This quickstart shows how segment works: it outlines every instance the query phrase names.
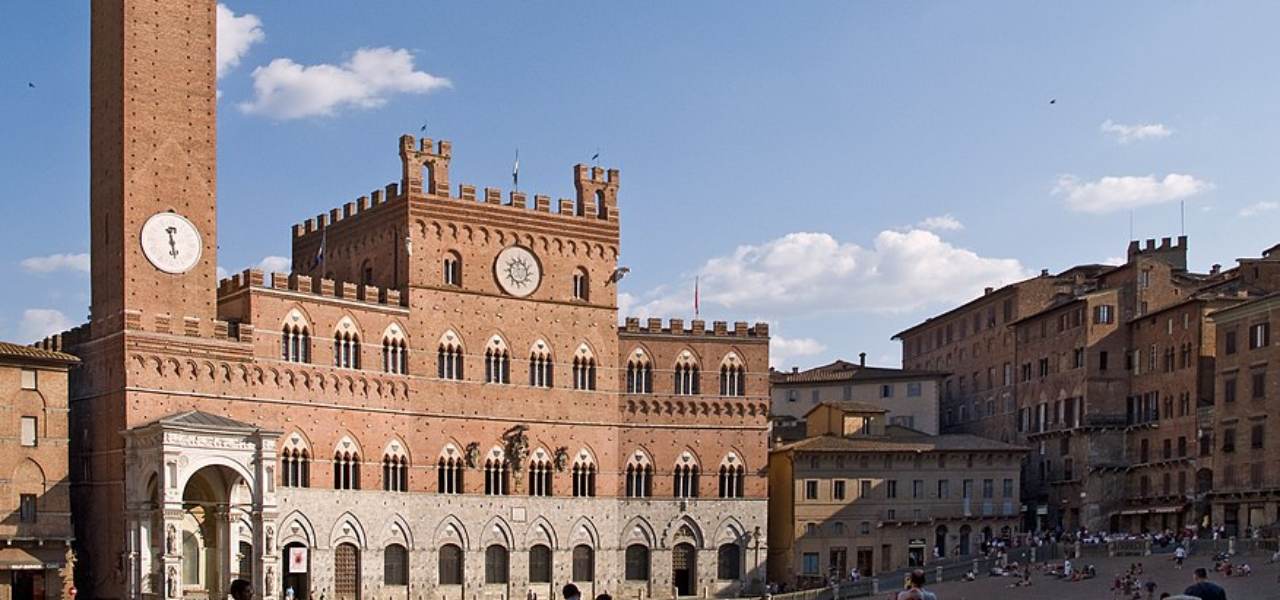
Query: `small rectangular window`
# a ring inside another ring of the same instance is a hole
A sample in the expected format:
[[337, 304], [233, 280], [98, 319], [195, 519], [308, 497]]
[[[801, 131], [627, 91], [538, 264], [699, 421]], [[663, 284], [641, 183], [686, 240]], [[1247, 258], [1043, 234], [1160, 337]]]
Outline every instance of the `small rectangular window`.
[[20, 423], [20, 442], [23, 447], [35, 447], [37, 444], [37, 418], [30, 416], [22, 416]]
[[[883, 384], [881, 390], [881, 398], [888, 398], [893, 397], [893, 384]], [[963, 382], [960, 387], [963, 389]]]
[[818, 496], [818, 482], [815, 480], [809, 480], [805, 482], [805, 500], [816, 500]]
[[25, 390], [33, 390], [37, 389], [37, 372], [32, 369], [21, 369], [21, 388]]
[[922, 394], [922, 384], [919, 382], [907, 382], [907, 397], [920, 397]]
[[845, 488], [846, 484], [844, 480], [837, 480], [833, 482], [833, 499], [838, 500], [845, 500]]
[[37, 502], [35, 494], [20, 494], [19, 518], [20, 522], [27, 523], [33, 523], [37, 521]]

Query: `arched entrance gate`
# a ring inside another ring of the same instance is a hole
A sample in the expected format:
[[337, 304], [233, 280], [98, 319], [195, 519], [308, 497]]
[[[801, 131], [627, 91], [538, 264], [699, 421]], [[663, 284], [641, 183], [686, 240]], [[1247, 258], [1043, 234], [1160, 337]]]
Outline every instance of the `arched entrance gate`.
[[277, 511], [274, 486], [275, 441], [280, 434], [223, 417], [195, 411], [172, 415], [126, 432], [126, 489], [129, 548], [127, 553], [129, 597], [161, 599], [192, 598], [225, 599], [231, 581], [240, 578], [251, 581], [258, 598], [276, 596], [278, 553], [274, 546]]

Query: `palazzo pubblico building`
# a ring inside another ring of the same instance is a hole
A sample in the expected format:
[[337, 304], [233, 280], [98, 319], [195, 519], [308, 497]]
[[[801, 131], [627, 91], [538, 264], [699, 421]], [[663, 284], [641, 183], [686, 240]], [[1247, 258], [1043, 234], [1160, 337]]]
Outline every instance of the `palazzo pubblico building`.
[[385, 150], [402, 167], [399, 181], [292, 227], [292, 273], [245, 272], [217, 281], [215, 0], [93, 0], [91, 34], [91, 312], [89, 322], [40, 344], [81, 358], [70, 382], [71, 478], [79, 595], [95, 598], [222, 598], [233, 578], [249, 579], [261, 598], [373, 599], [556, 598], [563, 583], [626, 598], [732, 595], [763, 579], [767, 504], [768, 327], [762, 324], [618, 318], [619, 172], [574, 166], [572, 200], [450, 184], [451, 143], [405, 136]]

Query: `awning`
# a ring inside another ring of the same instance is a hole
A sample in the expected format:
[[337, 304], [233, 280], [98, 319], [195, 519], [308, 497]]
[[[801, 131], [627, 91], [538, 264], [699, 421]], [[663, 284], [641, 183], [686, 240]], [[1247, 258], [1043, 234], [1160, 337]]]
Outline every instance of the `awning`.
[[58, 568], [62, 566], [63, 560], [60, 555], [56, 560], [46, 560], [27, 549], [15, 547], [0, 548], [0, 569], [15, 570], [42, 570], [48, 568]]
[[1161, 514], [1175, 514], [1185, 511], [1185, 506], [1180, 505], [1178, 506], [1169, 506], [1151, 507], [1136, 509], [1128, 509], [1120, 511], [1116, 514], [1123, 515]]

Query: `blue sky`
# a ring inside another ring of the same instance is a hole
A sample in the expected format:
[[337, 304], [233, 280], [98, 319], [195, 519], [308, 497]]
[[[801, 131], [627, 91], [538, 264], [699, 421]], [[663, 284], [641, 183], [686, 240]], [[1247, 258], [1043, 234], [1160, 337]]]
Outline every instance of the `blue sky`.
[[[691, 317], [693, 278], [700, 277], [703, 317], [773, 322], [775, 364], [804, 366], [865, 351], [878, 365], [899, 363], [893, 333], [993, 286], [1047, 268], [1111, 260], [1124, 254], [1132, 214], [1137, 238], [1179, 234], [1179, 202], [1184, 202], [1194, 270], [1252, 255], [1279, 240], [1280, 43], [1273, 32], [1280, 5], [1261, 3], [988, 3], [716, 2], [648, 4], [557, 3], [227, 2], [222, 29], [219, 116], [219, 264], [232, 271], [289, 255], [289, 225], [398, 179], [397, 136], [428, 124], [430, 135], [454, 141], [451, 182], [508, 188], [513, 153], [520, 148], [522, 189], [564, 198], [572, 193], [571, 166], [600, 150], [602, 166], [621, 168], [625, 312]], [[0, 187], [9, 218], [0, 220], [0, 273], [11, 285], [0, 298], [0, 338], [23, 341], [84, 319], [88, 303], [88, 2], [44, 2], [7, 5], [0, 32]]]

